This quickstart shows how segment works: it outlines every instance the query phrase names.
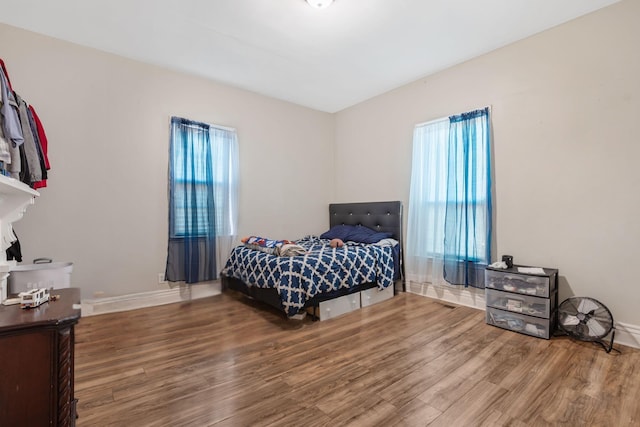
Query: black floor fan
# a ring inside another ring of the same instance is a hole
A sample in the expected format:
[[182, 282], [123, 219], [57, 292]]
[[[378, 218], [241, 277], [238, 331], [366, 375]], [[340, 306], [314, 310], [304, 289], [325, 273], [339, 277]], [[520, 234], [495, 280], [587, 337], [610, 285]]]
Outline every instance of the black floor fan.
[[[611, 313], [607, 307], [597, 300], [587, 297], [570, 297], [562, 302], [558, 308], [559, 328], [569, 336], [578, 340], [596, 342], [603, 346], [608, 354], [612, 349], [615, 335], [615, 330], [614, 321]], [[610, 334], [611, 336], [608, 344], [603, 340]]]

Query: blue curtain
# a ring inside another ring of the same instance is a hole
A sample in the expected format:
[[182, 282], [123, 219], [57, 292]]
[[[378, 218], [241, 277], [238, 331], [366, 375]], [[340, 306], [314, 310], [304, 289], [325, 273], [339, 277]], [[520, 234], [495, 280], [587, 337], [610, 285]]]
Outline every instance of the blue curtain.
[[214, 176], [209, 125], [172, 116], [171, 125], [169, 172], [169, 239], [166, 272], [166, 279], [171, 282], [180, 281], [191, 283], [216, 279], [217, 274], [216, 263], [216, 233], [214, 195]]
[[445, 224], [444, 231], [444, 278], [448, 283], [484, 288], [484, 267], [491, 262], [491, 225], [492, 221], [491, 202], [491, 186], [489, 109], [486, 108], [458, 115], [449, 117], [450, 125], [449, 132]]

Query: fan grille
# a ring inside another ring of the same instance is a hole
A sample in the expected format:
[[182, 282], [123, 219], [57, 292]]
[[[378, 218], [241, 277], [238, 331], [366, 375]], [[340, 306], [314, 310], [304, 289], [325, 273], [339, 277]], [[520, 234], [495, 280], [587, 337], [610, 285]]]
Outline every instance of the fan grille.
[[586, 341], [598, 341], [607, 336], [613, 328], [613, 318], [611, 313], [606, 306], [597, 300], [587, 297], [571, 297], [564, 301], [559, 307], [559, 327], [566, 333], [574, 338]]

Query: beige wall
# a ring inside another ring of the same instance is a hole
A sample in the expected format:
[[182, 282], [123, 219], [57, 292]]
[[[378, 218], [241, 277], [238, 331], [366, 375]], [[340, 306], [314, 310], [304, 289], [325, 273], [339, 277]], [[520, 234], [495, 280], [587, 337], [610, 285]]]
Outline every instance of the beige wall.
[[169, 116], [175, 115], [237, 128], [240, 150], [240, 235], [257, 233], [289, 239], [324, 230], [328, 222], [327, 206], [332, 196], [334, 118], [330, 115], [197, 78], [168, 71], [0, 24], [0, 55], [6, 63], [15, 90], [36, 108], [48, 134], [51, 166], [49, 185], [15, 228], [21, 242], [25, 262], [41, 256], [74, 263], [72, 285], [82, 287], [83, 297], [92, 297], [95, 292], [116, 295], [159, 289], [158, 273], [164, 271], [167, 241], [167, 177]]
[[[636, 264], [640, 239], [640, 227], [637, 214], [640, 209], [640, 144], [638, 126], [640, 115], [640, 27], [636, 22], [640, 14], [640, 2], [628, 0], [395, 90], [338, 113], [336, 119], [336, 166], [342, 182], [336, 188], [336, 200], [401, 199], [408, 203], [413, 125], [418, 123], [488, 105], [492, 106], [495, 181], [496, 254], [513, 254], [515, 262], [559, 268], [561, 273], [561, 300], [572, 294], [595, 297], [608, 305], [617, 321], [640, 326], [640, 294]], [[373, 166], [382, 171], [381, 175], [361, 173]]]

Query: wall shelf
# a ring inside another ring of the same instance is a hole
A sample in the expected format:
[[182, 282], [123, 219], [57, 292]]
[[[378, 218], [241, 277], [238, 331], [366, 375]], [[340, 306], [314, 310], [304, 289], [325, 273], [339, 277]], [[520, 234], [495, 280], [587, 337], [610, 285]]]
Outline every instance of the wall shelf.
[[11, 267], [15, 265], [15, 261], [7, 261], [6, 256], [6, 251], [11, 245], [15, 238], [13, 231], [12, 224], [22, 218], [28, 206], [34, 203], [35, 198], [39, 196], [39, 193], [25, 184], [15, 179], [0, 175], [0, 301], [4, 301], [7, 296], [7, 278]]

